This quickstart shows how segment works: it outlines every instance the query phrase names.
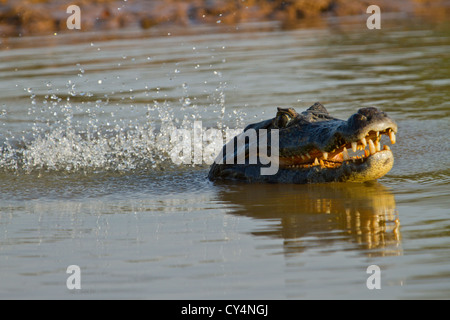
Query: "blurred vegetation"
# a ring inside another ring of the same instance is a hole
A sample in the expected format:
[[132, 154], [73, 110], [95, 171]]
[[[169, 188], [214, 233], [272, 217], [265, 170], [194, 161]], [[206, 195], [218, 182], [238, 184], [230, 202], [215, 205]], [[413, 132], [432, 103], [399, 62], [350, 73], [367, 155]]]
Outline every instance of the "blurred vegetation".
[[[81, 8], [81, 19], [82, 31], [113, 29], [128, 27], [150, 28], [156, 25], [171, 24], [186, 26], [204, 23], [213, 23], [234, 24], [242, 22], [276, 20], [286, 25], [293, 24], [302, 19], [313, 19], [317, 17], [328, 16], [361, 15], [366, 13], [366, 8], [375, 1], [372, 0], [221, 0], [0, 0], [0, 33], [1, 37], [35, 34], [46, 34], [67, 30], [66, 21], [70, 14], [66, 13], [67, 6], [74, 4]], [[434, 19], [445, 19], [449, 16], [450, 0], [401, 0], [397, 1], [377, 0], [376, 3], [382, 8], [382, 12], [393, 11], [401, 11], [418, 12], [428, 14]]]

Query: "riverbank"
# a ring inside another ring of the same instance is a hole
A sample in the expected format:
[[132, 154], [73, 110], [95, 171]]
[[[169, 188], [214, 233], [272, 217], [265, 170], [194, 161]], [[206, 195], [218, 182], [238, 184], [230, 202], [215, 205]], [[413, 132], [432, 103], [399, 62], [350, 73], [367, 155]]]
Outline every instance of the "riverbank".
[[[133, 27], [147, 29], [157, 26], [166, 25], [189, 26], [201, 24], [222, 24], [231, 25], [244, 22], [263, 21], [280, 21], [284, 27], [295, 26], [300, 20], [330, 16], [366, 15], [366, 8], [375, 1], [363, 0], [318, 0], [314, 1], [302, 0], [280, 1], [255, 0], [239, 1], [213, 0], [125, 0], [121, 1], [113, 0], [82, 0], [74, 1], [52, 0], [0, 0], [0, 37], [7, 37], [50, 34], [68, 31], [66, 22], [70, 15], [67, 11], [68, 5], [78, 5], [81, 10], [81, 31], [112, 30]], [[450, 0], [404, 0], [392, 2], [383, 0], [375, 3], [380, 6], [383, 12], [405, 12], [415, 14], [428, 15], [434, 20], [440, 20], [444, 21], [450, 12]]]

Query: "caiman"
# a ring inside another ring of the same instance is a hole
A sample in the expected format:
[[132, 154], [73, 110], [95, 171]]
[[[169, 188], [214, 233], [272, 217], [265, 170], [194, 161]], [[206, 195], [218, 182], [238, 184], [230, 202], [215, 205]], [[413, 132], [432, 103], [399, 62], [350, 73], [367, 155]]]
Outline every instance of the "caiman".
[[[366, 107], [360, 109], [346, 120], [341, 120], [331, 116], [324, 106], [320, 103], [316, 103], [305, 111], [299, 114], [292, 108], [279, 108], [275, 118], [248, 125], [241, 134], [235, 137], [223, 147], [222, 151], [211, 166], [208, 176], [211, 181], [224, 180], [237, 180], [249, 182], [276, 183], [294, 183], [298, 184], [330, 182], [363, 182], [380, 178], [390, 171], [394, 163], [393, 153], [387, 145], [382, 146], [381, 137], [387, 135], [392, 145], [396, 143], [397, 124], [385, 113], [374, 107]], [[257, 149], [252, 149], [256, 144], [244, 136], [251, 130], [265, 132], [266, 138], [262, 141], [261, 136], [257, 136]], [[275, 171], [271, 174], [262, 174], [261, 169], [271, 167], [274, 163], [268, 163], [268, 157], [275, 163]], [[251, 150], [256, 150], [258, 157], [250, 158]], [[272, 145], [274, 141], [278, 143], [278, 148]], [[274, 140], [274, 136], [278, 136], [278, 140]], [[261, 141], [264, 145], [261, 149]]]

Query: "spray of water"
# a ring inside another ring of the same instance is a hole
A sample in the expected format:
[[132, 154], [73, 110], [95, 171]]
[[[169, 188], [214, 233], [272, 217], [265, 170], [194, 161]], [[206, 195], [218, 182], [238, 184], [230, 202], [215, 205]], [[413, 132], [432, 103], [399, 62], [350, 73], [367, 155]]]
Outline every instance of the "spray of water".
[[[32, 88], [25, 89], [31, 100], [31, 105], [28, 110], [31, 126], [21, 137], [11, 136], [5, 137], [0, 152], [0, 169], [20, 173], [61, 171], [74, 172], [117, 171], [121, 172], [141, 169], [152, 170], [174, 168], [179, 170], [190, 166], [185, 164], [175, 164], [169, 154], [173, 147], [170, 135], [174, 129], [192, 129], [194, 120], [201, 120], [202, 109], [217, 116], [216, 127], [224, 131], [228, 129], [225, 125], [225, 93], [226, 83], [221, 82], [219, 87], [210, 95], [211, 104], [202, 107], [196, 104], [194, 99], [188, 96], [188, 84], [183, 84], [184, 96], [180, 98], [178, 103], [163, 101], [156, 101], [143, 107], [121, 101], [109, 109], [112, 103], [109, 97], [92, 101], [92, 94], [77, 91], [75, 82], [70, 81], [66, 84], [67, 93], [63, 95], [55, 93], [50, 83], [47, 84], [48, 94], [42, 97], [34, 94]], [[204, 141], [210, 149], [212, 141]], [[222, 142], [212, 148], [220, 149]], [[239, 124], [239, 119], [233, 122]], [[131, 94], [130, 101], [134, 100]]]

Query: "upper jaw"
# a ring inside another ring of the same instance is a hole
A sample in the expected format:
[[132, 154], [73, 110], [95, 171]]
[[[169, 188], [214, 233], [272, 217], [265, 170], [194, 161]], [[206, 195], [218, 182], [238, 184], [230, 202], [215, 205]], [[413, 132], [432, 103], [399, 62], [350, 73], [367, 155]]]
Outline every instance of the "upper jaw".
[[[280, 165], [289, 168], [295, 169], [319, 165], [323, 167], [333, 168], [346, 161], [351, 161], [360, 160], [361, 164], [367, 158], [381, 151], [391, 149], [386, 145], [382, 145], [381, 138], [382, 134], [388, 136], [392, 145], [396, 143], [397, 124], [384, 113], [379, 111], [375, 108], [363, 108], [353, 115], [347, 120], [336, 126], [328, 131], [328, 137], [324, 136], [322, 141], [311, 144], [311, 148], [302, 148], [300, 153], [280, 158]], [[351, 150], [355, 153], [359, 150], [364, 150], [364, 153], [356, 154], [352, 157]]]
[[390, 132], [397, 133], [397, 124], [383, 112], [373, 107], [368, 108], [364, 108], [360, 109], [348, 119], [340, 130], [347, 141], [353, 142], [354, 141], [358, 141], [368, 136], [371, 131], [375, 132], [383, 133]]
[[368, 146], [368, 152], [365, 152], [365, 158], [382, 150], [391, 150], [387, 145], [381, 145], [381, 136], [386, 135], [392, 145], [396, 143], [397, 124], [383, 112], [379, 111], [375, 108], [364, 108], [361, 109], [347, 120], [346, 125], [343, 131], [341, 144], [336, 146], [336, 150], [343, 153], [343, 160], [348, 160], [347, 151], [351, 149], [354, 153], [358, 150], [366, 150]]

